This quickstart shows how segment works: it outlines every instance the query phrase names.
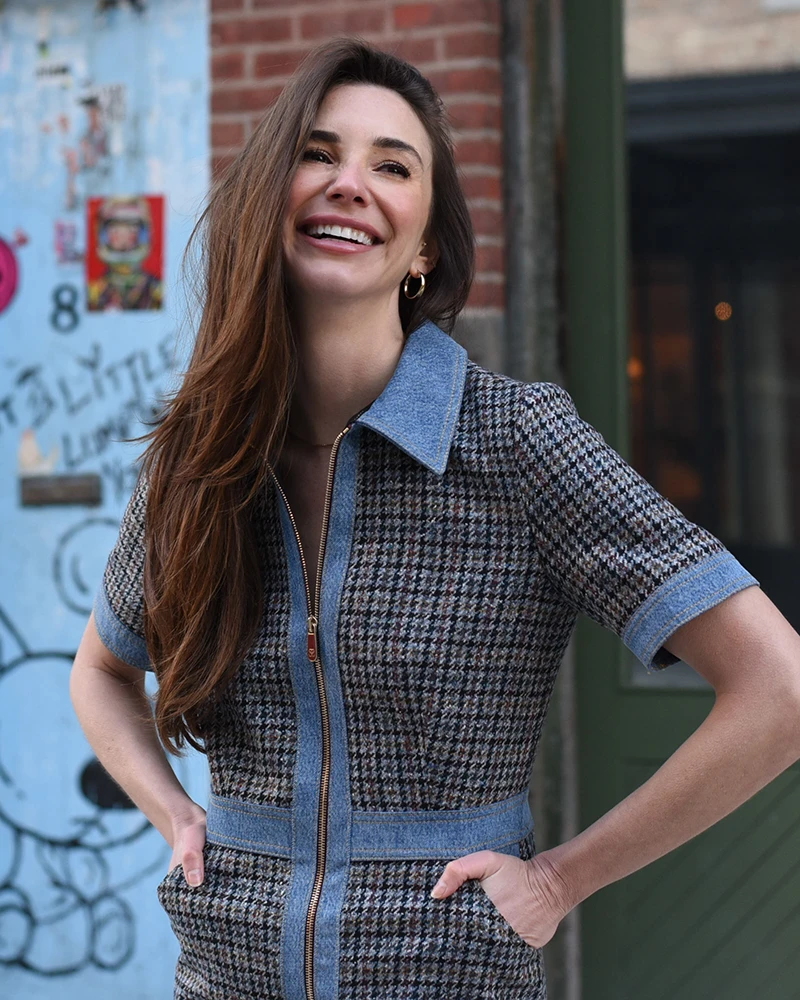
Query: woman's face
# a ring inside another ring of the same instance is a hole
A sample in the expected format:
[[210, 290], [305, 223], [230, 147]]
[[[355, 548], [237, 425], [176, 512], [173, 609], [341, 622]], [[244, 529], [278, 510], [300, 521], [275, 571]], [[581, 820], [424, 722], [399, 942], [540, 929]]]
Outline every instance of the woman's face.
[[[433, 261], [426, 261], [422, 255], [433, 255], [433, 238], [425, 235], [432, 194], [432, 149], [425, 129], [408, 103], [393, 90], [366, 84], [342, 84], [331, 89], [325, 97], [291, 187], [283, 231], [284, 260], [293, 295], [348, 299], [391, 297], [414, 265], [414, 274], [431, 269]], [[367, 238], [365, 243], [307, 231], [310, 225], [329, 223], [333, 217], [360, 233], [344, 232], [345, 237]]]

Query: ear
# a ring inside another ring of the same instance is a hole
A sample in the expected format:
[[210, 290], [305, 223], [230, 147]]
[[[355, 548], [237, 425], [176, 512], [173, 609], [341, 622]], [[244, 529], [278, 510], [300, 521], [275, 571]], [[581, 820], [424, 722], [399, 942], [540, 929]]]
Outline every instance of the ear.
[[439, 257], [438, 245], [433, 237], [429, 236], [414, 262], [416, 267], [423, 273], [427, 274], [431, 272], [437, 264]]

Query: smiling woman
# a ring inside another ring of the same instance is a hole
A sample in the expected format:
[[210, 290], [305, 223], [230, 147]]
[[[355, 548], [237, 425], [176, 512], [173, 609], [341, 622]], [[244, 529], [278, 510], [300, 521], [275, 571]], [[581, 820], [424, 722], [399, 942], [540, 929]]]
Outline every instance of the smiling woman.
[[[791, 658], [800, 641], [777, 616], [751, 576], [712, 534], [685, 519], [582, 420], [564, 389], [545, 383], [523, 383], [484, 369], [449, 335], [473, 280], [474, 241], [444, 108], [428, 81], [409, 64], [351, 38], [321, 46], [302, 64], [214, 192], [201, 222], [204, 274], [202, 319], [189, 369], [154, 431], [74, 668], [73, 699], [98, 757], [173, 846], [172, 866], [157, 890], [181, 945], [174, 995], [181, 1000], [493, 1000], [544, 1000], [541, 948], [578, 899], [700, 831], [798, 755], [799, 692]], [[567, 845], [536, 856], [527, 794], [530, 771], [559, 664], [579, 611], [613, 629], [650, 668], [694, 658], [728, 700], [710, 727], [644, 791]], [[188, 742], [208, 753], [212, 793], [207, 813], [189, 799], [164, 759], [157, 737], [174, 753]], [[768, 683], [729, 663], [733, 635], [748, 656], [769, 651]], [[753, 707], [760, 724], [754, 761], [742, 760], [741, 713]], [[159, 680], [154, 726], [137, 668], [153, 668]], [[781, 738], [769, 753], [765, 732]]]

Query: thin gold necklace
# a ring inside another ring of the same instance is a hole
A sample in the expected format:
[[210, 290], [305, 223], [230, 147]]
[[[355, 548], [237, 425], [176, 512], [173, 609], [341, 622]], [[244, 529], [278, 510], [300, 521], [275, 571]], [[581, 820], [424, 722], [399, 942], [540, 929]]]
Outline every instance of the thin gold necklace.
[[289, 428], [287, 426], [287, 433], [292, 437], [304, 444], [310, 447], [317, 448], [331, 448], [335, 442], [331, 442], [330, 444], [318, 443], [311, 442], [297, 434]]

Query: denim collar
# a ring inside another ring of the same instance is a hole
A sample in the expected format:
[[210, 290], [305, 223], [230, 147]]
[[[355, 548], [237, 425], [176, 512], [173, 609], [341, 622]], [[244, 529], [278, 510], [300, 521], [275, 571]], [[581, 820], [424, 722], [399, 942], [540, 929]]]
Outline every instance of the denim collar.
[[428, 320], [409, 334], [394, 373], [380, 396], [358, 417], [357, 422], [377, 432], [439, 476], [445, 471], [463, 396], [468, 356], [466, 350], [434, 322]]

